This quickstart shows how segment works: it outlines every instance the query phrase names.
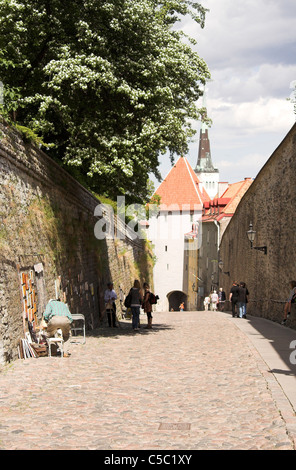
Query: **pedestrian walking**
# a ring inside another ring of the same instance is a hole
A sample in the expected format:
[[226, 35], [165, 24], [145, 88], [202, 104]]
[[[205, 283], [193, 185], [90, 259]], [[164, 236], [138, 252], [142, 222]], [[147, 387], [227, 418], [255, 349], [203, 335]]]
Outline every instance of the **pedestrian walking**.
[[238, 311], [236, 311], [238, 308], [237, 304], [238, 302], [238, 282], [234, 281], [232, 286], [230, 290], [229, 301], [231, 301], [232, 309], [232, 317], [238, 316]]
[[119, 299], [120, 303], [121, 313], [122, 318], [125, 318], [125, 313], [123, 309], [124, 297], [124, 293], [120, 285], [119, 286]]
[[286, 301], [284, 308], [284, 318], [281, 324], [285, 325], [288, 317], [290, 316], [291, 308], [291, 304], [294, 303], [295, 303], [296, 299], [293, 297], [296, 297], [296, 281], [290, 281], [290, 286], [291, 290], [289, 296]]
[[239, 317], [242, 318], [246, 318], [246, 307], [247, 305], [249, 292], [244, 282], [240, 282], [239, 286], [238, 299], [238, 303]]
[[182, 302], [179, 306], [179, 310], [182, 311], [184, 311], [185, 305], [184, 307], [184, 302]]
[[215, 289], [211, 294], [210, 297], [211, 305], [211, 309], [212, 311], [216, 311], [217, 309], [218, 297], [218, 295]]
[[140, 308], [143, 302], [143, 297], [139, 280], [135, 280], [134, 283], [133, 287], [131, 289], [131, 299], [132, 321], [132, 327], [135, 331], [139, 330], [139, 324]]
[[113, 287], [113, 283], [109, 282], [108, 281], [107, 288], [104, 294], [104, 299], [107, 315], [109, 327], [117, 327], [116, 320], [116, 307], [115, 300], [117, 299], [117, 295]]
[[225, 292], [222, 287], [219, 289], [218, 298], [218, 306], [219, 310], [223, 312], [224, 310], [226, 298], [226, 296]]
[[208, 311], [209, 306], [210, 302], [210, 297], [208, 296], [206, 296], [204, 300], [204, 305], [205, 311]]
[[144, 311], [147, 315], [147, 321], [148, 323], [146, 328], [151, 329], [152, 327], [152, 305], [150, 302], [150, 293], [151, 295], [150, 289], [148, 283], [145, 282], [143, 285], [144, 292], [143, 301], [143, 307]]

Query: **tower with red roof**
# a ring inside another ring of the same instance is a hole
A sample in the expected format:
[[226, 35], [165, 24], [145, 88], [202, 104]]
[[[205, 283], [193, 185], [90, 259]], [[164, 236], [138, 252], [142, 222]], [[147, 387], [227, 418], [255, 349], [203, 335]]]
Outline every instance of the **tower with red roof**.
[[[154, 270], [154, 288], [160, 298], [157, 306], [159, 311], [177, 310], [181, 302], [185, 302], [185, 308], [188, 307], [188, 288], [192, 289], [192, 284], [196, 285], [197, 271], [197, 265], [193, 268], [191, 263], [191, 273], [189, 269], [188, 252], [192, 251], [192, 248], [196, 249], [201, 238], [201, 229], [199, 229], [202, 215], [204, 201], [211, 201], [205, 190], [200, 190], [198, 177], [185, 157], [180, 157], [154, 193], [160, 197], [160, 203], [157, 215], [150, 218], [149, 223], [149, 237], [154, 246], [154, 252], [157, 260]], [[195, 240], [195, 245], [190, 244], [190, 240]]]

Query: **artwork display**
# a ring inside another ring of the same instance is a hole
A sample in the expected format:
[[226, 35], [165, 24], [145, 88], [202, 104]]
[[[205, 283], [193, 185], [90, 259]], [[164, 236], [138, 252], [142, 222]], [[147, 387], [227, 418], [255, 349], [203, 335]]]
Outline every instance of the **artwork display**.
[[[53, 281], [54, 292], [49, 297], [59, 299], [68, 305], [72, 313], [81, 313], [86, 307], [90, 313], [91, 317], [93, 317], [96, 305], [94, 284], [87, 281], [82, 271], [74, 274], [69, 268], [69, 278], [66, 274], [66, 278], [58, 274]], [[34, 329], [38, 326], [38, 312], [37, 289], [38, 280], [35, 280], [35, 275], [44, 270], [42, 265], [40, 262], [40, 268], [39, 265], [34, 266], [34, 269], [24, 268], [20, 272], [20, 276], [22, 303], [23, 317], [25, 331], [27, 327], [26, 324], [27, 322], [31, 323]], [[38, 272], [33, 270], [38, 266]]]
[[35, 325], [37, 325], [37, 296], [35, 287], [34, 276], [34, 271], [30, 270], [29, 272], [21, 272], [21, 286], [23, 301], [23, 314], [25, 319], [26, 319]]

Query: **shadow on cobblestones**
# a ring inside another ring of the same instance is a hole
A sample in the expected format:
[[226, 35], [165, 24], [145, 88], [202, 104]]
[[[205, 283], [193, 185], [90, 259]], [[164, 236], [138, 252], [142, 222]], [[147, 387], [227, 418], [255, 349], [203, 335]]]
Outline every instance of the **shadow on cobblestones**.
[[145, 329], [147, 318], [141, 318], [141, 330], [134, 333], [130, 320], [121, 320], [118, 328], [101, 327], [89, 333], [85, 344], [69, 345], [71, 355], [65, 359], [58, 357], [45, 357], [29, 360], [18, 360], [1, 374], [0, 412], [0, 450], [104, 450], [108, 451], [167, 450], [294, 450], [293, 432], [294, 418], [277, 403], [283, 404], [282, 394], [269, 379], [265, 364], [251, 346], [249, 339], [237, 326], [241, 321], [216, 312], [162, 313], [156, 314], [152, 329]]
[[296, 364], [291, 363], [291, 353], [295, 348], [290, 347], [291, 342], [296, 339], [296, 331], [269, 320], [258, 317], [249, 316], [247, 319], [247, 323], [257, 331], [254, 333], [250, 333], [250, 335], [254, 340], [261, 341], [267, 340], [268, 344], [274, 349], [285, 365], [288, 370], [275, 369], [271, 372], [287, 375], [296, 375]]
[[125, 321], [120, 321], [118, 327], [114, 328], [107, 326], [102, 326], [94, 330], [86, 332], [86, 337], [97, 337], [95, 338], [103, 337], [107, 338], [112, 337], [130, 336], [143, 335], [147, 335], [156, 334], [161, 331], [168, 330], [174, 330], [175, 328], [167, 324], [155, 323], [151, 329], [147, 329], [145, 323], [140, 327], [139, 331], [133, 331], [131, 324]]
[[276, 368], [272, 369], [269, 372], [273, 374], [280, 374], [290, 376], [295, 376], [295, 373], [291, 371], [287, 371], [279, 369], [274, 369]]

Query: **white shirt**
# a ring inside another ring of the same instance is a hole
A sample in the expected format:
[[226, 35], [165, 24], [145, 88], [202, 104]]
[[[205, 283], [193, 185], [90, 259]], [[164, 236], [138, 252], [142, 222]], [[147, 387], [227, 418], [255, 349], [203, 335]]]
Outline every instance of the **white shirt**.
[[108, 289], [105, 291], [104, 298], [105, 303], [107, 303], [109, 302], [117, 299], [117, 296], [113, 288], [111, 291], [110, 289]]
[[212, 303], [216, 303], [218, 301], [218, 297], [217, 293], [213, 293], [211, 297], [211, 301]]

